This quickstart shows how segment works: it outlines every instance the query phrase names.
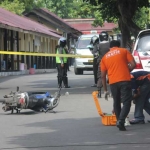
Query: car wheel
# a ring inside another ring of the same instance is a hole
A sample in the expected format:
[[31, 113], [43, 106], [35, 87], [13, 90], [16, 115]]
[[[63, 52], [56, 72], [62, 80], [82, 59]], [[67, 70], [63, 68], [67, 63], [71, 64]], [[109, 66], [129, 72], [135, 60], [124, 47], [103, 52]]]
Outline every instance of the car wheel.
[[81, 68], [79, 71], [80, 76], [81, 75], [83, 75], [83, 70]]
[[74, 72], [76, 75], [80, 75], [83, 74], [83, 70], [81, 69], [74, 68]]

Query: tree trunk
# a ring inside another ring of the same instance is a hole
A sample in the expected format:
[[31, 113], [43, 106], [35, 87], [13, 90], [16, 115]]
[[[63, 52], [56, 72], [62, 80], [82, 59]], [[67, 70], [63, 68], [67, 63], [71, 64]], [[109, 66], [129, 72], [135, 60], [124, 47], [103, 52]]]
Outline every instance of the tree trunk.
[[129, 49], [130, 51], [131, 49], [131, 45], [130, 47], [131, 43], [130, 36], [130, 32], [128, 27], [125, 23], [124, 25], [122, 18], [119, 18], [118, 25], [119, 23], [119, 27], [120, 29], [122, 34], [121, 47], [124, 47]]
[[135, 15], [137, 8], [137, 0], [119, 0], [117, 1], [118, 9], [119, 10], [121, 17], [120, 15], [119, 21], [119, 25], [122, 35], [122, 45], [123, 47], [127, 47], [130, 48], [132, 43], [131, 42], [131, 34], [135, 37], [136, 37], [138, 33], [140, 30], [140, 29], [132, 20], [134, 15]]

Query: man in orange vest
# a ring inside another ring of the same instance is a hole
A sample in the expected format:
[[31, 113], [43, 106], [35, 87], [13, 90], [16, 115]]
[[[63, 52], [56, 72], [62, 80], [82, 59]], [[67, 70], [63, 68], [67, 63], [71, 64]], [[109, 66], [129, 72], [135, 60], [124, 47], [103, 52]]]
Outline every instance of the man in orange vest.
[[[102, 59], [101, 62], [100, 67], [101, 65], [101, 74], [102, 82], [104, 90], [106, 100], [109, 93], [107, 89], [106, 80], [106, 75], [108, 75], [109, 82], [112, 96], [113, 97], [114, 105], [114, 110], [117, 120], [117, 124], [116, 124], [120, 131], [125, 131], [126, 129], [124, 125], [126, 117], [127, 117], [130, 110], [132, 98], [131, 78], [130, 73], [135, 67], [136, 64], [134, 59], [132, 55], [128, 50], [124, 48], [120, 48], [120, 42], [116, 40], [112, 40], [110, 43], [110, 48], [109, 52], [106, 53]], [[123, 105], [122, 109], [121, 107], [121, 101]]]

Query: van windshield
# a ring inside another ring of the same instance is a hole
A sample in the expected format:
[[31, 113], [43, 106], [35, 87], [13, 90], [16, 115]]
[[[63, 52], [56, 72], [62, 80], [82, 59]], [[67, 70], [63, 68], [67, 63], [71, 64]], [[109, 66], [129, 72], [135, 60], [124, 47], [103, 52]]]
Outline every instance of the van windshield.
[[146, 34], [142, 36], [139, 38], [139, 41], [137, 45], [137, 51], [141, 52], [150, 51], [150, 34]]
[[77, 46], [77, 49], [87, 49], [87, 47], [90, 43], [91, 39], [91, 37], [83, 37], [79, 39], [76, 46]]

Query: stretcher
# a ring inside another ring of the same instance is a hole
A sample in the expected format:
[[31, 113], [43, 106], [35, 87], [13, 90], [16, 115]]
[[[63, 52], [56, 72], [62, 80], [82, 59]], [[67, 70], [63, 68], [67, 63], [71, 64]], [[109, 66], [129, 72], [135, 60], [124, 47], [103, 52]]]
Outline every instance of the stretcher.
[[95, 104], [98, 112], [101, 117], [102, 124], [106, 126], [115, 126], [117, 121], [116, 116], [113, 114], [111, 114], [103, 113], [101, 109], [99, 101], [97, 96], [98, 92], [99, 91], [94, 91], [92, 94], [92, 95], [94, 99]]

